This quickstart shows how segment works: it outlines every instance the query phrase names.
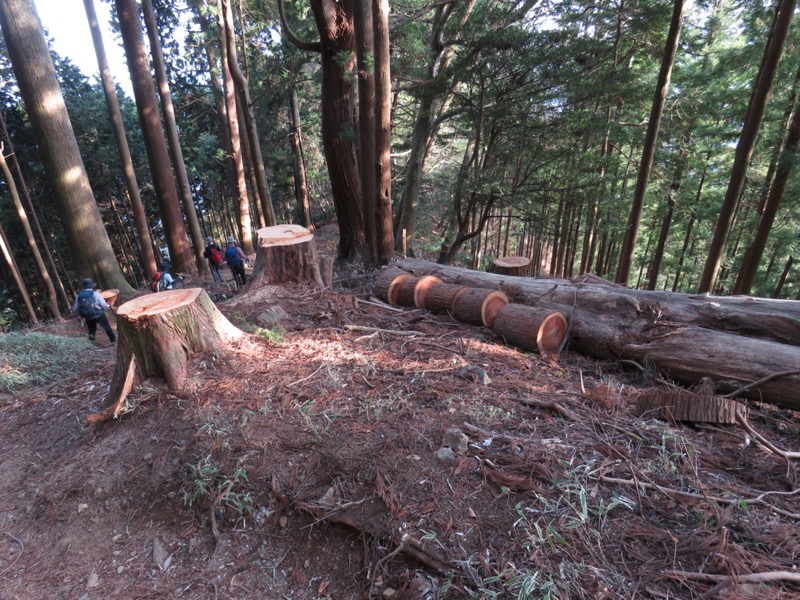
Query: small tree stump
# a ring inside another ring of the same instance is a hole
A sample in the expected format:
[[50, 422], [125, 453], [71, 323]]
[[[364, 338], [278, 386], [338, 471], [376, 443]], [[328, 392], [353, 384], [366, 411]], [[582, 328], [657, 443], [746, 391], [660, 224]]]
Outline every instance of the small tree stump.
[[461, 293], [470, 288], [465, 286], [441, 283], [430, 288], [424, 298], [424, 308], [429, 311], [434, 313], [449, 312], [453, 312], [455, 301]]
[[389, 292], [392, 288], [393, 284], [400, 280], [412, 277], [411, 274], [399, 268], [390, 266], [382, 270], [377, 276], [373, 289], [374, 295], [382, 301], [395, 305], [390, 296]]
[[537, 350], [543, 355], [558, 352], [565, 339], [568, 327], [568, 321], [563, 313], [542, 308], [518, 304], [509, 304], [499, 309], [493, 325], [494, 331], [508, 343], [530, 350]]
[[423, 276], [417, 282], [414, 289], [414, 306], [421, 309], [425, 309], [425, 298], [432, 288], [442, 283], [440, 278], [433, 276]]
[[507, 256], [509, 257], [495, 258], [492, 262], [491, 272], [499, 274], [513, 276], [531, 276], [531, 259], [521, 256]]
[[186, 386], [189, 359], [193, 354], [225, 349], [244, 333], [231, 324], [219, 311], [202, 288], [189, 288], [141, 296], [121, 305], [117, 311], [117, 325], [118, 335], [117, 360], [106, 402], [107, 409], [86, 419], [89, 424], [113, 418], [120, 414], [125, 398], [135, 384], [150, 378], [162, 378], [172, 392], [181, 392]]
[[636, 409], [636, 415], [658, 418], [669, 421], [706, 422], [711, 423], [733, 424], [737, 423], [737, 416], [747, 419], [747, 410], [745, 406], [732, 399], [711, 395], [700, 395], [690, 392], [662, 393], [642, 394], [637, 398]]
[[324, 285], [320, 272], [319, 261], [313, 234], [303, 227], [289, 224], [263, 228], [258, 230], [258, 246], [255, 263], [248, 287], [259, 287], [263, 285], [288, 282], [312, 282], [323, 289]]
[[468, 288], [456, 298], [453, 311], [455, 318], [463, 322], [476, 325], [492, 326], [499, 310], [508, 304], [508, 298], [503, 291], [480, 288]]

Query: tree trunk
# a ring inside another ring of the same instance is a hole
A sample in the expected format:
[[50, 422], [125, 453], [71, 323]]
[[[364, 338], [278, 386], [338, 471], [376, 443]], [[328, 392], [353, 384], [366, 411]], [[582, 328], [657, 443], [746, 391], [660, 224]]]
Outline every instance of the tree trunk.
[[652, 364], [667, 376], [681, 381], [694, 382], [706, 376], [715, 380], [721, 389], [731, 390], [773, 376], [746, 392], [751, 397], [796, 410], [800, 407], [800, 374], [775, 376], [796, 370], [800, 364], [800, 302], [742, 297], [726, 298], [634, 290], [590, 284], [575, 285], [561, 280], [511, 278], [411, 259], [396, 262], [397, 267], [420, 275], [434, 275], [451, 284], [472, 285], [501, 290], [527, 304], [565, 313], [571, 322], [571, 346], [578, 351], [599, 358], [623, 358]]
[[13, 177], [6, 161], [4, 145], [0, 141], [0, 169], [5, 177], [10, 194], [27, 241], [31, 253], [34, 258], [40, 277], [45, 286], [48, 310], [53, 319], [60, 320], [61, 316], [58, 304], [58, 299], [53, 282], [47, 269], [35, 239], [26, 213], [24, 209]]
[[784, 269], [777, 285], [772, 295], [772, 298], [780, 298], [781, 293], [792, 267], [794, 260], [793, 256], [790, 256], [787, 261]]
[[221, 23], [225, 28], [225, 41], [227, 52], [227, 60], [236, 88], [236, 92], [246, 125], [246, 139], [250, 158], [256, 173], [257, 192], [268, 228], [276, 224], [271, 198], [267, 182], [253, 107], [250, 95], [249, 83], [239, 68], [235, 43], [232, 8], [230, 0], [219, 0]]
[[114, 253], [93, 195], [66, 108], [42, 27], [32, 0], [4, 0], [0, 5], [0, 25], [8, 53], [36, 140], [69, 247], [78, 269], [88, 276], [92, 276], [105, 287], [116, 287], [129, 297], [134, 291], [124, 278], [115, 259]]
[[655, 290], [664, 254], [666, 243], [672, 222], [675, 205], [675, 201], [670, 197], [668, 200], [668, 210], [663, 219], [655, 251], [649, 267], [647, 290]]
[[632, 206], [620, 255], [620, 260], [615, 282], [625, 285], [629, 282], [638, 232], [650, 173], [652, 166], [660, 124], [668, 90], [673, 66], [678, 47], [686, 0], [674, 0], [672, 17], [657, 82], [647, 128]]
[[152, 60], [161, 101], [161, 110], [164, 120], [172, 163], [178, 184], [181, 200], [191, 239], [198, 273], [204, 272], [206, 268], [206, 261], [204, 257], [204, 250], [205, 246], [193, 198], [184, 160], [172, 99], [155, 16], [153, 9], [152, 0], [141, 0], [143, 14], [150, 45]]
[[148, 58], [145, 51], [143, 35], [138, 13], [138, 6], [135, 0], [115, 0], [118, 19], [133, 89], [143, 137], [160, 213], [163, 223], [171, 262], [179, 271], [190, 274], [196, 274], [197, 270], [181, 213], [178, 196], [170, 166], [169, 152], [159, 116], [159, 110], [153, 81], [150, 74]]
[[[769, 236], [797, 156], [797, 148], [800, 141], [800, 103], [795, 108], [792, 118], [769, 192], [757, 229], [755, 237], [745, 253], [733, 290], [734, 294], [746, 294], [750, 293]], [[800, 79], [800, 71], [797, 78]]]
[[17, 265], [10, 248], [4, 229], [0, 225], [0, 250], [7, 265], [12, 274], [14, 280], [25, 305], [31, 324], [36, 325], [39, 323], [26, 286], [22, 278]]
[[744, 123], [736, 149], [730, 178], [710, 247], [698, 291], [702, 293], [712, 291], [715, 286], [728, 236], [732, 228], [736, 206], [744, 186], [747, 171], [762, 122], [765, 109], [771, 93], [772, 84], [787, 36], [797, 0], [778, 0], [776, 7], [777, 14], [773, 31], [768, 43], [759, 74], [754, 84], [753, 91]]
[[392, 217], [392, 163], [391, 158], [392, 102], [390, 59], [389, 12], [389, 0], [375, 0], [372, 11], [373, 17], [375, 64], [375, 170], [376, 196], [375, 217], [376, 233], [376, 256], [378, 264], [385, 265], [394, 254], [394, 241]]
[[297, 206], [298, 222], [312, 233], [315, 229], [311, 211], [306, 172], [306, 168], [301, 131], [300, 108], [296, 89], [293, 85], [289, 94], [289, 103], [292, 127], [291, 140], [293, 160], [295, 197]]
[[108, 112], [111, 125], [120, 157], [120, 162], [127, 191], [131, 202], [134, 222], [139, 240], [140, 257], [147, 280], [151, 279], [157, 269], [144, 207], [140, 194], [116, 92], [104, 48], [103, 41], [94, 5], [94, 0], [83, 0], [90, 28]]
[[202, 288], [191, 288], [141, 296], [120, 306], [117, 311], [117, 360], [106, 402], [106, 410], [88, 417], [87, 423], [91, 424], [120, 416], [124, 405], [125, 397], [136, 384], [151, 378], [163, 379], [172, 393], [191, 393], [196, 385], [190, 374], [190, 361], [199, 353], [224, 352], [244, 333], [232, 325], [219, 311]]
[[274, 284], [288, 282], [313, 282], [321, 288], [325, 287], [319, 269], [319, 261], [313, 235], [306, 229], [297, 225], [280, 225], [258, 230], [258, 246], [256, 260], [248, 287], [252, 289], [268, 284]]

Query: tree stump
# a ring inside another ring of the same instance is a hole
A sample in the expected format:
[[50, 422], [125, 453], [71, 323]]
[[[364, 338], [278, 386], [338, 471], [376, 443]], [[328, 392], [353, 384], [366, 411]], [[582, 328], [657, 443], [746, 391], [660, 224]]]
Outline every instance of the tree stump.
[[124, 406], [125, 398], [135, 384], [151, 378], [163, 378], [171, 392], [180, 392], [186, 388], [189, 359], [193, 354], [225, 349], [244, 333], [231, 324], [219, 311], [204, 290], [199, 287], [144, 295], [124, 303], [117, 311], [117, 327], [118, 335], [117, 360], [106, 402], [107, 409], [89, 417], [86, 422], [91, 424], [119, 416]]
[[391, 298], [390, 290], [393, 290], [396, 296], [397, 287], [392, 288], [394, 284], [401, 280], [413, 277], [411, 274], [396, 267], [387, 267], [378, 274], [373, 290], [376, 297], [383, 301], [396, 306], [395, 298]]
[[531, 276], [531, 259], [520, 256], [509, 256], [507, 257], [497, 258], [492, 261], [492, 265], [491, 272], [499, 274], [513, 276]]
[[466, 286], [441, 283], [430, 288], [425, 296], [424, 303], [424, 308], [429, 311], [434, 313], [449, 312], [453, 312], [455, 301], [461, 293], [470, 288]]
[[558, 352], [562, 345], [566, 336], [569, 322], [563, 313], [542, 308], [518, 304], [509, 304], [499, 309], [493, 325], [494, 331], [508, 343], [530, 350], [537, 350], [543, 355]]
[[640, 416], [652, 417], [670, 421], [703, 422], [712, 423], [733, 424], [737, 423], [737, 416], [747, 419], [747, 410], [745, 406], [735, 400], [713, 395], [700, 395], [690, 392], [662, 393], [642, 394], [637, 398], [636, 409], [636, 414]]
[[440, 278], [433, 276], [423, 276], [418, 281], [414, 289], [414, 306], [421, 309], [425, 309], [425, 299], [432, 288], [442, 283]]
[[320, 272], [319, 261], [313, 234], [303, 227], [289, 224], [263, 228], [258, 230], [258, 246], [256, 260], [248, 287], [259, 287], [263, 285], [290, 282], [312, 282], [323, 289], [324, 285]]
[[476, 325], [492, 326], [499, 310], [509, 303], [507, 295], [502, 291], [480, 288], [468, 288], [456, 298], [453, 311], [455, 318], [463, 322]]

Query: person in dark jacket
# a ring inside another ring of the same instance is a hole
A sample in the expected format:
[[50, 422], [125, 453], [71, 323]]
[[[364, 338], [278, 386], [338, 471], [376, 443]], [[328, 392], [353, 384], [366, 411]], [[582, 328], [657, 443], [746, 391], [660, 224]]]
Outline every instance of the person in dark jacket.
[[245, 285], [247, 281], [244, 265], [247, 258], [241, 248], [236, 243], [236, 239], [232, 236], [227, 237], [227, 245], [224, 254], [225, 259], [233, 274], [237, 284], [241, 286]]
[[207, 245], [204, 251], [204, 256], [208, 261], [210, 270], [215, 283], [222, 283], [223, 279], [221, 271], [221, 265], [223, 260], [222, 255], [223, 251], [219, 247], [211, 236], [206, 238]]
[[98, 285], [90, 278], [85, 278], [82, 282], [82, 289], [77, 295], [73, 305], [73, 312], [77, 313], [84, 319], [88, 332], [88, 337], [90, 341], [95, 342], [96, 329], [98, 324], [103, 328], [107, 335], [111, 344], [116, 343], [116, 335], [111, 327], [105, 314], [105, 309], [112, 308], [96, 289]]

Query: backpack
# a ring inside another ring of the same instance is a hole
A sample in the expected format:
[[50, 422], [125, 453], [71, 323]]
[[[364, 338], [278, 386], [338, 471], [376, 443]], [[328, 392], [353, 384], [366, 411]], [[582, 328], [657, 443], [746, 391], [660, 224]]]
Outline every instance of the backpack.
[[162, 271], [156, 271], [153, 276], [150, 285], [151, 292], [157, 292], [161, 291], [162, 287]]
[[229, 266], [234, 267], [242, 266], [243, 263], [241, 259], [239, 258], [236, 246], [232, 246], [225, 249], [225, 257], [226, 261]]
[[212, 264], [217, 266], [221, 265], [223, 261], [223, 257], [218, 248], [210, 248], [210, 259]]
[[84, 289], [78, 293], [77, 297], [78, 301], [78, 313], [80, 317], [88, 319], [93, 319], [101, 315], [104, 311], [98, 304], [94, 296], [94, 291], [90, 289]]

